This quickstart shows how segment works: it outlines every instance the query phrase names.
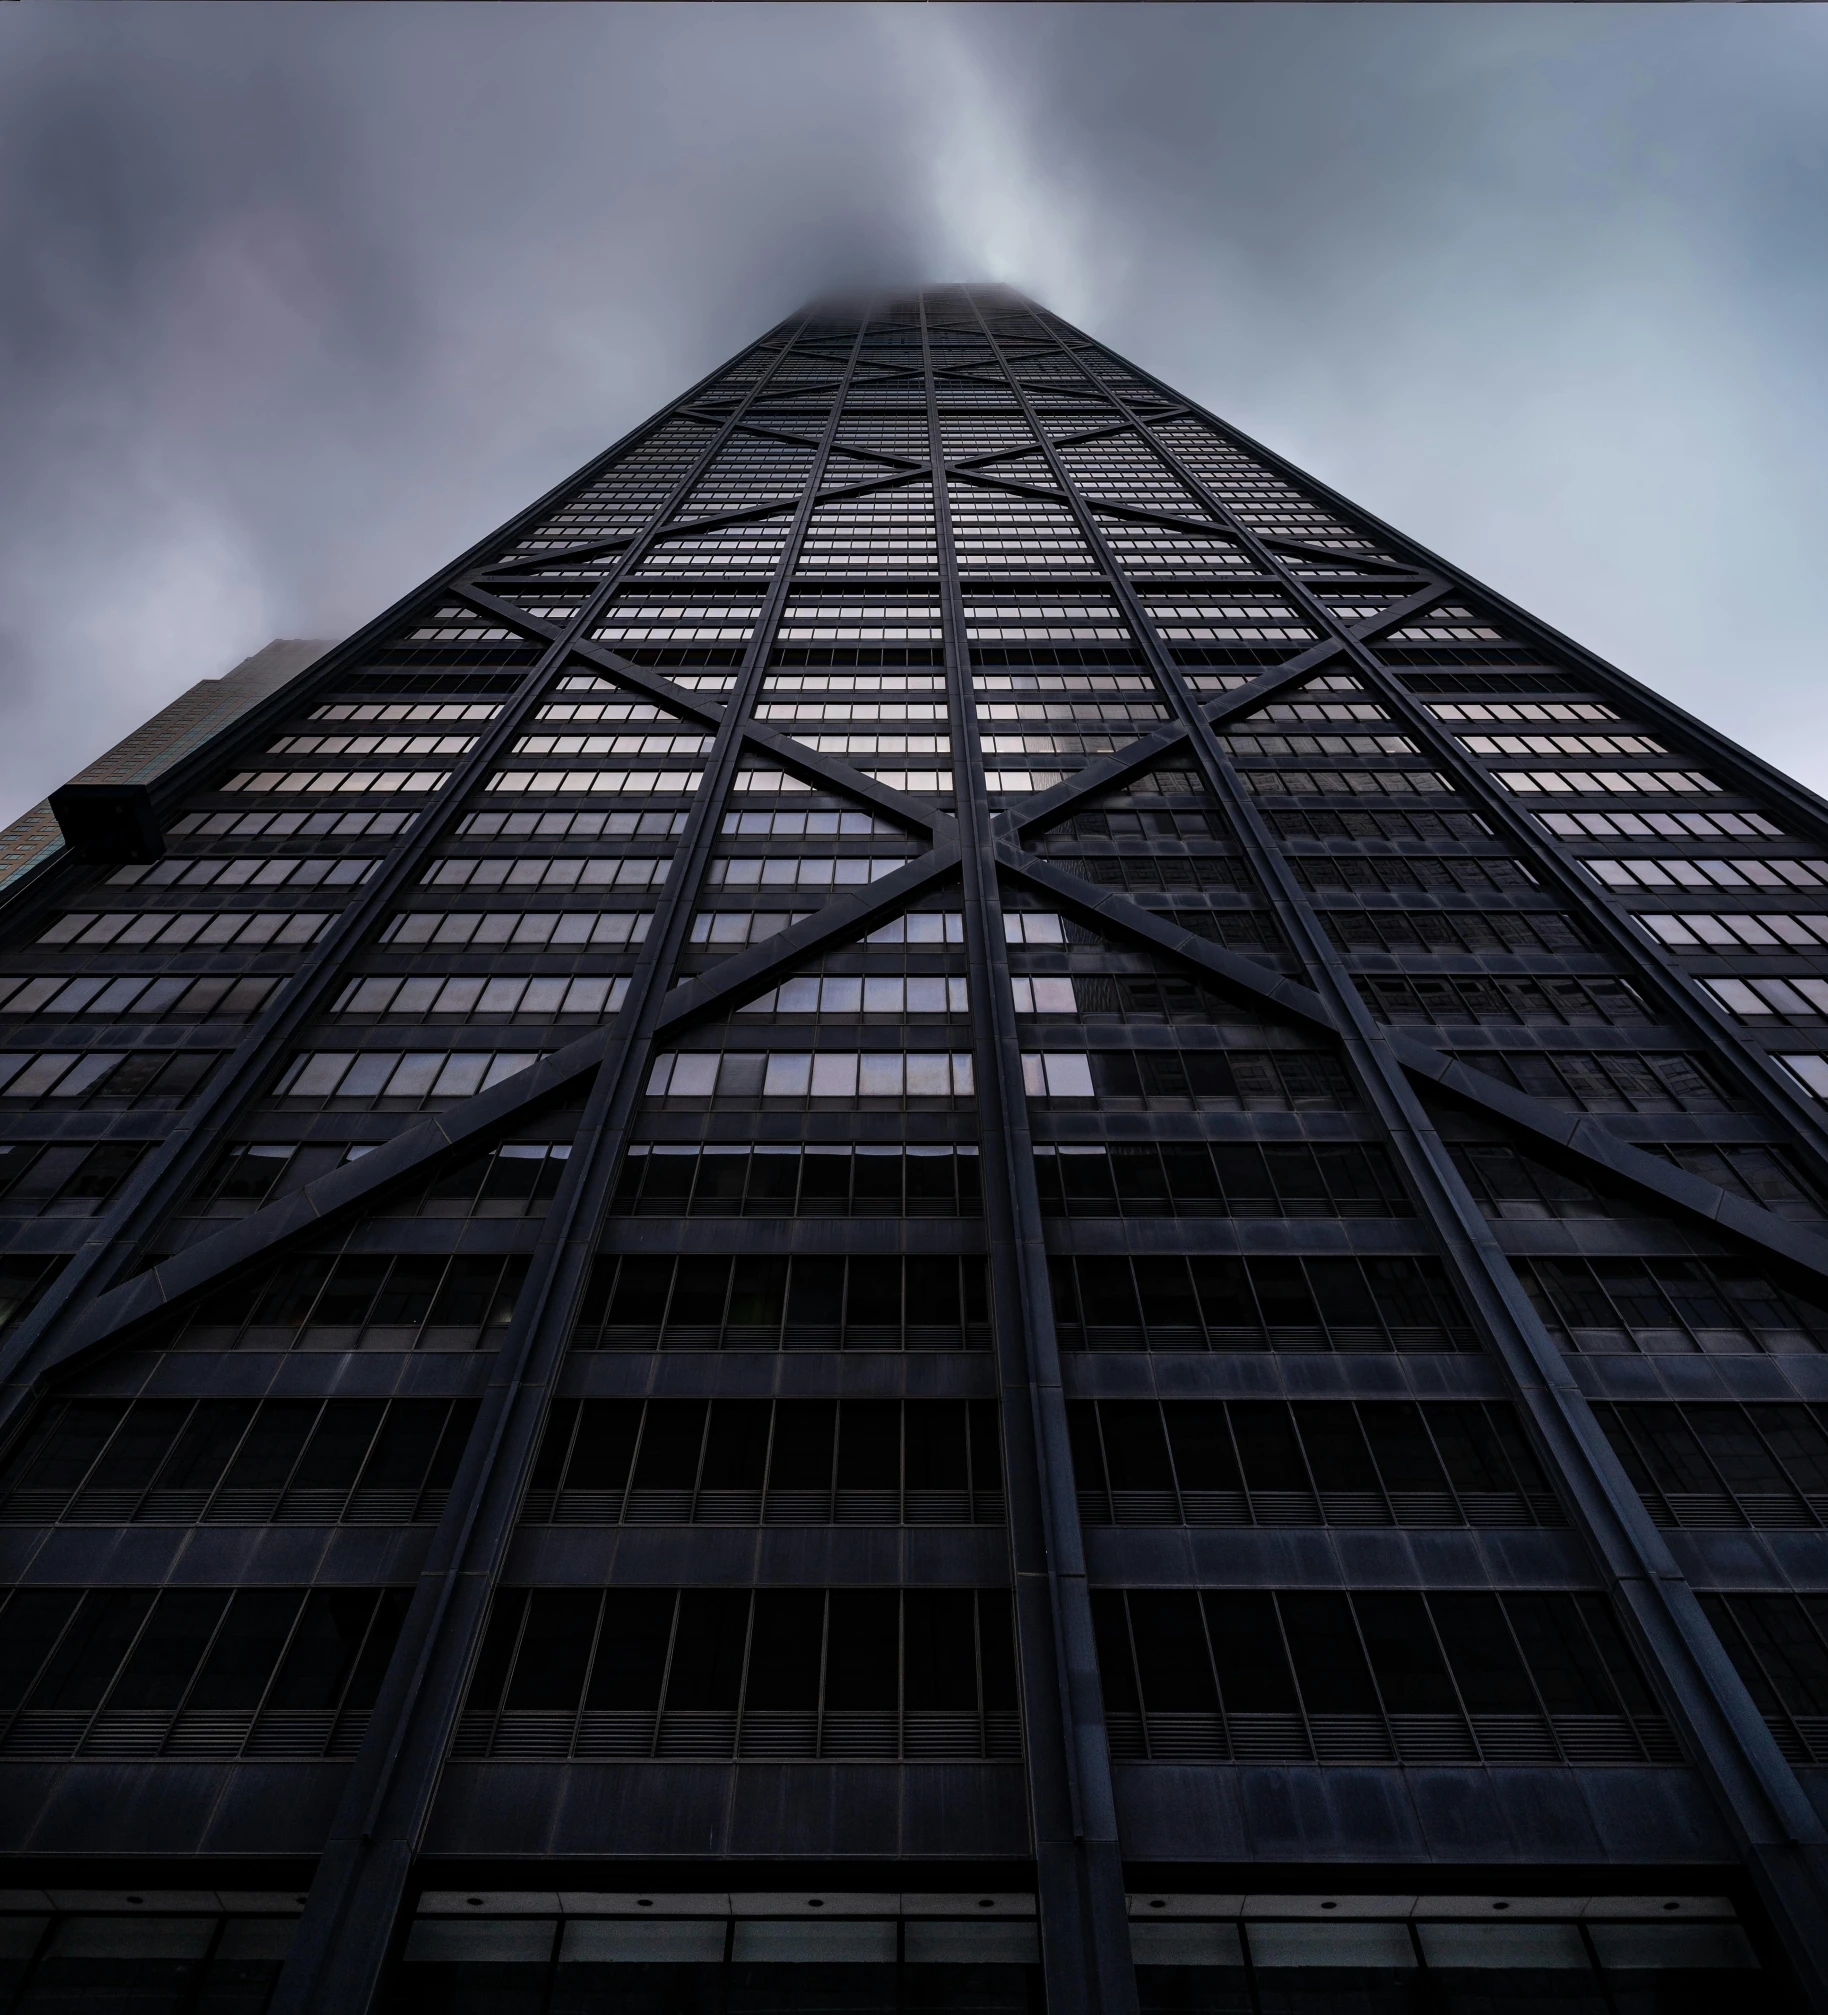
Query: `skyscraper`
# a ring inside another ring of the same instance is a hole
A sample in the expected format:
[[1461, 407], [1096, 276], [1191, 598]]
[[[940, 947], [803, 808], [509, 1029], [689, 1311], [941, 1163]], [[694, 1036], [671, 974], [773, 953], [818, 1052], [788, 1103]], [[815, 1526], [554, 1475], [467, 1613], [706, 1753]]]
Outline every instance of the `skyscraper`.
[[999, 288], [948, 289], [798, 313], [440, 575], [156, 773], [54, 798], [68, 842], [8, 885], [0, 950], [5, 1612], [0, 1613], [0, 2007], [191, 2010], [1150, 2011], [1828, 2006], [1828, 1125], [1828, 806], [1037, 306]]

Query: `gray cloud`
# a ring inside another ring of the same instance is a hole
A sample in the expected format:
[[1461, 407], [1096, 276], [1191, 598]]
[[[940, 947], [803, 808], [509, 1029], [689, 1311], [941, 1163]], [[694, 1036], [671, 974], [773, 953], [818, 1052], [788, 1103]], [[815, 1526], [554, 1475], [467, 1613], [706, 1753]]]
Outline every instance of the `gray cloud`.
[[1010, 279], [1819, 786], [1828, 783], [1828, 729], [1810, 564], [1828, 527], [1823, 352], [1826, 13], [1816, 8], [1404, 7], [53, 7], [0, 8], [0, 690], [0, 815], [11, 816], [180, 689], [279, 634], [335, 633], [363, 620], [813, 291], [873, 281], [979, 275]]

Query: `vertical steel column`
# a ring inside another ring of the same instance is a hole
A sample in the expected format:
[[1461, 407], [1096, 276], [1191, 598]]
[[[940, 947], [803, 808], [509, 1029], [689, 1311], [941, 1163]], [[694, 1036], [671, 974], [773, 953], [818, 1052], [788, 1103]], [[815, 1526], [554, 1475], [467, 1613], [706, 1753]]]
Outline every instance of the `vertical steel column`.
[[[287, 1044], [314, 1015], [344, 966], [420, 868], [553, 686], [574, 641], [584, 636], [609, 598], [646, 557], [660, 531], [741, 423], [790, 350], [794, 335], [708, 440], [624, 551], [580, 604], [422, 813], [412, 820], [381, 860], [380, 869], [351, 898], [200, 1096], [178, 1115], [172, 1131], [144, 1160], [35, 1309], [0, 1346], [0, 1435], [29, 1401], [62, 1336], [182, 1198], [237, 1117], [265, 1083]], [[732, 366], [734, 358], [637, 431], [631, 441], [653, 433]], [[413, 600], [459, 592], [460, 570], [451, 570]], [[607, 472], [600, 458], [562, 489], [570, 495]], [[248, 732], [243, 724], [232, 724], [224, 739]], [[509, 528], [488, 543], [496, 551]], [[526, 526], [526, 513], [510, 525]]]
[[922, 332], [961, 864], [985, 1207], [988, 1235], [1028, 1780], [1045, 1982], [1050, 2015], [1130, 2015], [1137, 2004], [1120, 1845], [1038, 1192], [961, 592], [951, 524], [931, 338], [923, 299]]
[[[1416, 1200], [1514, 1393], [1617, 1605], [1732, 1833], [1814, 2008], [1828, 2009], [1828, 1831], [1791, 1770], [1545, 1328], [1357, 989], [1139, 599], [1110, 554], [1088, 509], [1019, 385], [1018, 394], [1081, 529], [1101, 558], [1200, 759], [1313, 985], [1332, 1010], [1355, 1075], [1387, 1132]], [[1160, 461], [1197, 497], [1223, 533], [1262, 558], [1262, 546], [1164, 447], [1138, 428]]]
[[513, 1322], [502, 1344], [447, 1507], [437, 1529], [371, 1722], [339, 1808], [269, 2015], [308, 2015], [327, 2008], [361, 2015], [372, 2006], [396, 1933], [400, 1912], [508, 1547], [647, 1072], [653, 1032], [686, 937], [742, 753], [743, 740], [867, 326], [863, 315], [769, 591], [723, 718], [610, 1049], [595, 1074], [564, 1176], [542, 1229]]

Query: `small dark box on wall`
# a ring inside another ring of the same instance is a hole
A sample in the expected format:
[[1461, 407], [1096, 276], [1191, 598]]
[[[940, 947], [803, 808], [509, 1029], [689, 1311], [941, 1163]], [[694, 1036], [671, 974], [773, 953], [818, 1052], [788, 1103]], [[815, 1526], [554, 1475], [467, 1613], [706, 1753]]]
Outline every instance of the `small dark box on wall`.
[[54, 792], [48, 801], [69, 846], [87, 860], [123, 862], [151, 862], [163, 857], [167, 848], [148, 788], [141, 784], [95, 784], [71, 783]]

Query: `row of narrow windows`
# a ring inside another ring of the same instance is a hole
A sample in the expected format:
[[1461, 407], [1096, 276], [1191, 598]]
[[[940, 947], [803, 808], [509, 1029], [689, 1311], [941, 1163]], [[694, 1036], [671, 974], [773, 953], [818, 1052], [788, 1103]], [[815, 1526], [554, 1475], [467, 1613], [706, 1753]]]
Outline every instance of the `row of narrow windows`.
[[1017, 1758], [1021, 1743], [1010, 1597], [1003, 1589], [610, 1589], [500, 1589], [458, 1726], [455, 1756]]
[[[1242, 1257], [1199, 1255], [1055, 1256], [1049, 1263], [1056, 1323], [1063, 1346], [1095, 1350], [1471, 1350], [1474, 1335], [1438, 1261], [1425, 1257]], [[989, 1289], [983, 1259], [968, 1255], [695, 1255], [683, 1258], [608, 1254], [594, 1261], [573, 1338], [580, 1348], [949, 1349], [989, 1346]], [[166, 1340], [193, 1348], [474, 1349], [511, 1319], [526, 1259], [491, 1255], [302, 1254], [226, 1281], [177, 1316]], [[1553, 1258], [1516, 1258], [1514, 1268], [1552, 1334], [1578, 1352], [1781, 1354], [1828, 1349], [1828, 1310], [1794, 1284], [1781, 1284], [1753, 1262], [1731, 1259]], [[8, 1262], [6, 1294], [16, 1313], [61, 1262], [30, 1257]]]
[[[1074, 1472], [1087, 1523], [1130, 1525], [1508, 1525], [1562, 1522], [1550, 1484], [1508, 1404], [1474, 1401], [1105, 1400], [1068, 1402]], [[556, 1523], [1001, 1523], [1003, 1482], [994, 1400], [557, 1400], [548, 1419], [523, 1516]], [[55, 1400], [40, 1413], [0, 1469], [0, 1520], [16, 1524], [407, 1524], [439, 1516], [476, 1414], [473, 1400]], [[1595, 1403], [1594, 1414], [1659, 1524], [1813, 1529], [1828, 1521], [1828, 1435], [1821, 1409], [1794, 1403]]]
[[[935, 1898], [921, 1918], [859, 1917], [864, 1899], [815, 1898], [845, 1915], [821, 1918], [796, 1897], [781, 1917], [646, 1919], [463, 1914], [465, 1902], [428, 1899], [411, 1931], [387, 2015], [454, 2015], [492, 1994], [522, 2015], [574, 2015], [587, 2006], [663, 2007], [672, 2015], [781, 2015], [788, 2009], [867, 2015], [1040, 2015], [1042, 1988], [1033, 1920], [969, 1920], [938, 1915], [992, 1899]], [[1338, 2007], [1384, 2015], [1485, 2015], [1489, 2009], [1703, 2015], [1754, 1990], [1759, 1968], [1754, 1948], [1723, 1902], [1702, 1911], [1718, 1921], [1643, 1921], [1644, 1905], [1624, 1901], [1610, 1913], [1637, 1921], [1545, 1920], [1536, 1904], [1528, 1921], [1470, 1921], [1461, 1901], [1417, 1899], [1411, 1920], [1338, 1921], [1318, 1914], [1338, 1898], [1290, 1897], [1291, 1921], [1267, 1921], [1278, 1900], [1252, 1898], [1253, 1922], [1231, 1921], [1231, 1899], [1176, 1899], [1183, 1915], [1163, 1921], [1146, 1913], [1168, 1899], [1134, 1897], [1129, 1935], [1141, 2015], [1322, 2015]], [[663, 1909], [680, 1905], [662, 1894], [647, 1900]]]
[[1092, 1598], [1113, 1760], [1630, 1764], [1679, 1761], [1681, 1752], [1604, 1598], [1596, 1594], [1165, 1590], [1095, 1591]]

